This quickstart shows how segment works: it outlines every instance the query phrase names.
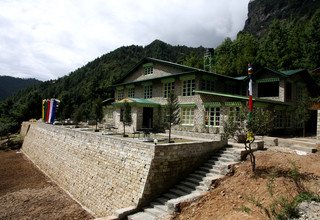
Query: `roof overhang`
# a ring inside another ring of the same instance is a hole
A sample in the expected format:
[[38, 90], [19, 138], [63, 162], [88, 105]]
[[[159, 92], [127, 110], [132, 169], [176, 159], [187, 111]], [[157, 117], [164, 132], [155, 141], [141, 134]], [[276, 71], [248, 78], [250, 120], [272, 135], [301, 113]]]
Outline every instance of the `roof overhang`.
[[[195, 93], [209, 95], [221, 97], [231, 98], [236, 100], [247, 101], [249, 100], [249, 97], [245, 96], [229, 94], [213, 92], [203, 91], [199, 90], [195, 90]], [[257, 98], [253, 98], [253, 101], [260, 103], [273, 104], [285, 106], [290, 106], [291, 104], [292, 103], [287, 103], [279, 101], [265, 99]]]
[[160, 104], [153, 101], [147, 99], [137, 98], [125, 98], [119, 101], [113, 102], [112, 105], [116, 107], [120, 107], [124, 106], [125, 103], [127, 103], [131, 106], [136, 107], [159, 107], [160, 105]]

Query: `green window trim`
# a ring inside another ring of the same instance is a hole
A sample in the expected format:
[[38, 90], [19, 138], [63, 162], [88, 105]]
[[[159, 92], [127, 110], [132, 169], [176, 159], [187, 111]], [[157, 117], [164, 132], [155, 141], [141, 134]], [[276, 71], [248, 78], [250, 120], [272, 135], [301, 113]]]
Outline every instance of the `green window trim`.
[[203, 104], [205, 108], [214, 107], [221, 107], [221, 103], [219, 102], [206, 102], [208, 103], [203, 103]]
[[178, 105], [179, 107], [190, 108], [196, 108], [197, 105], [194, 103], [179, 103]]
[[265, 78], [263, 79], [259, 79], [255, 81], [258, 83], [263, 83], [272, 82], [276, 82], [280, 81], [280, 78]]
[[154, 66], [153, 65], [153, 63], [145, 63], [147, 64], [143, 64], [143, 68], [150, 67]]
[[181, 76], [178, 78], [182, 81], [189, 80], [194, 80], [195, 78], [195, 74], [190, 75]]
[[141, 85], [144, 86], [148, 86], [152, 85], [152, 82], [150, 81], [146, 82], [142, 82]]
[[202, 78], [204, 80], [213, 81], [217, 80], [217, 78], [213, 76], [205, 75], [203, 75]]
[[175, 79], [173, 78], [165, 78], [167, 79], [163, 79], [162, 78], [161, 83], [171, 83], [175, 81]]
[[135, 85], [131, 84], [130, 85], [126, 85], [127, 90], [128, 89], [133, 88], [135, 88]]
[[240, 102], [225, 102], [225, 104], [224, 102], [225, 106], [232, 107], [241, 107], [242, 105], [242, 103]]
[[118, 86], [117, 85], [116, 90], [123, 90], [124, 88], [124, 86]]

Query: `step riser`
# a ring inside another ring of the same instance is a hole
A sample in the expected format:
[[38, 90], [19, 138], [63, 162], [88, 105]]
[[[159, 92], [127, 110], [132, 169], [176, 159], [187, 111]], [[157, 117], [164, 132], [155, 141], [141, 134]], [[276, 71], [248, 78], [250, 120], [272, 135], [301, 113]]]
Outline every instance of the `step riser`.
[[[152, 220], [166, 214], [170, 214], [173, 210], [169, 209], [171, 202], [169, 201], [177, 201], [171, 199], [176, 199], [194, 192], [203, 195], [201, 193], [209, 190], [213, 181], [220, 178], [227, 173], [227, 168], [229, 164], [233, 164], [237, 162], [240, 157], [240, 152], [239, 152], [231, 147], [228, 147], [219, 151], [213, 156], [197, 170], [188, 177], [173, 188], [169, 190], [169, 193], [162, 194], [164, 195], [156, 199], [156, 202], [150, 204], [151, 208], [145, 208], [141, 215], [141, 216], [145, 216], [145, 220]], [[128, 219], [135, 220], [139, 218], [131, 218], [131, 217], [140, 213], [133, 214], [135, 215], [128, 216]]]

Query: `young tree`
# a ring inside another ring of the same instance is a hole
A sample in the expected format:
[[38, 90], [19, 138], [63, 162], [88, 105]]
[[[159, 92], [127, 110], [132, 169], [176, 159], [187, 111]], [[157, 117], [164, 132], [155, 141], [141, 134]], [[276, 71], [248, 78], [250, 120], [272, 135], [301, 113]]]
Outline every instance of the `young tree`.
[[180, 114], [178, 103], [178, 99], [174, 92], [172, 91], [171, 91], [167, 99], [168, 104], [167, 104], [165, 108], [167, 115], [166, 114], [168, 126], [169, 132], [169, 144], [171, 141], [171, 129], [173, 125], [179, 124], [180, 120], [179, 114]]
[[123, 109], [120, 111], [122, 111], [122, 115], [123, 131], [123, 137], [126, 137], [125, 130], [126, 125], [130, 125], [132, 122], [131, 106], [130, 105], [126, 100], [124, 103]]
[[93, 104], [93, 114], [95, 118], [96, 126], [95, 131], [98, 131], [98, 122], [100, 122], [102, 120], [103, 116], [102, 104], [102, 100], [99, 98], [95, 100]]
[[306, 123], [309, 119], [311, 115], [310, 114], [309, 108], [311, 104], [310, 98], [306, 95], [306, 92], [304, 92], [302, 97], [301, 100], [298, 100], [294, 113], [294, 119], [296, 127], [300, 127], [302, 124], [303, 133], [303, 137], [305, 137], [306, 133]]
[[236, 137], [239, 142], [239, 136], [237, 136], [241, 134], [245, 136], [243, 141], [245, 148], [249, 155], [252, 167], [252, 171], [254, 172], [256, 167], [256, 163], [255, 156], [252, 150], [251, 146], [255, 139], [255, 134], [265, 135], [269, 133], [273, 128], [273, 123], [274, 117], [272, 111], [267, 109], [259, 108], [255, 108], [253, 112], [252, 118], [250, 121], [246, 120], [246, 116], [248, 112], [248, 108], [242, 107], [241, 106], [239, 114], [238, 122], [234, 121], [234, 116], [228, 114], [228, 119], [224, 123], [224, 131], [226, 138], [232, 138]]

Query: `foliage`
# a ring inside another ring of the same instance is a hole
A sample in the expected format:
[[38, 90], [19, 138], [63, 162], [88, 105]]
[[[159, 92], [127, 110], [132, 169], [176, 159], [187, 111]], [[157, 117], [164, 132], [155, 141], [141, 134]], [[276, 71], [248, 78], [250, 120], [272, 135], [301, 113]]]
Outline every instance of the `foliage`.
[[126, 125], [130, 125], [132, 122], [131, 106], [130, 105], [126, 100], [124, 103], [123, 110], [122, 121], [124, 130], [123, 128], [123, 134], [124, 138], [126, 136], [125, 131], [125, 129]]
[[270, 133], [273, 128], [274, 115], [273, 111], [267, 109], [261, 108], [257, 107], [259, 108], [254, 108], [253, 112], [252, 113], [252, 120], [247, 125], [247, 129], [253, 132], [254, 132], [255, 135], [266, 135]]
[[102, 100], [101, 98], [97, 98], [94, 102], [93, 106], [92, 113], [95, 119], [96, 123], [96, 131], [97, 129], [98, 122], [100, 122], [101, 121], [103, 117]]
[[229, 114], [224, 122], [224, 132], [226, 137], [228, 138], [232, 138], [239, 142], [239, 135], [243, 134], [247, 134], [246, 133], [247, 130], [251, 131], [255, 134], [260, 135], [265, 135], [269, 133], [273, 128], [273, 124], [274, 116], [273, 111], [267, 109], [259, 108], [254, 108], [254, 109], [252, 113], [252, 118], [251, 122], [248, 122], [247, 119], [248, 110], [245, 106], [241, 106], [240, 109], [239, 113], [237, 116], [237, 121], [236, 119], [235, 121], [233, 116]]
[[158, 40], [156, 40], [145, 47], [139, 46], [125, 46], [103, 55], [67, 75], [55, 80], [51, 80], [34, 85], [18, 92], [0, 103], [1, 126], [3, 131], [16, 132], [19, 128], [19, 124], [24, 121], [34, 118], [41, 118], [41, 99], [56, 98], [60, 100], [60, 105], [57, 111], [57, 119], [62, 120], [72, 118], [76, 121], [89, 120], [95, 119], [95, 115], [93, 111], [94, 101], [98, 98], [103, 100], [107, 98], [113, 97], [111, 86], [122, 77], [143, 58], [147, 56], [178, 63], [182, 63], [188, 57], [193, 57], [197, 60], [201, 59], [205, 51], [204, 47], [192, 48], [185, 46], [172, 46]]
[[0, 76], [0, 100], [3, 100], [8, 97], [12, 95], [18, 91], [28, 87], [35, 84], [41, 83], [41, 81], [34, 79], [26, 79], [16, 78], [9, 76]]
[[166, 108], [167, 114], [168, 112], [167, 119], [169, 131], [169, 144], [171, 141], [171, 129], [172, 125], [176, 125], [179, 124], [180, 120], [179, 114], [180, 114], [178, 103], [178, 99], [174, 92], [172, 91], [171, 91], [168, 98], [167, 97], [167, 102], [168, 102], [165, 108]]
[[295, 127], [301, 127], [302, 124], [303, 132], [303, 136], [305, 136], [306, 125], [304, 124], [309, 120], [310, 116], [311, 118], [310, 111], [308, 108], [310, 105], [312, 101], [307, 95], [306, 91], [304, 91], [301, 99], [297, 101], [297, 103], [294, 107], [294, 119]]
[[[0, 126], [11, 132], [17, 131], [22, 121], [41, 117], [41, 99], [56, 98], [61, 101], [57, 115], [58, 119], [74, 118], [84, 120], [90, 119], [95, 99], [99, 98], [103, 100], [114, 96], [110, 86], [122, 77], [144, 57], [148, 56], [198, 68], [203, 68], [203, 55], [205, 51], [204, 47], [192, 48], [184, 46], [172, 46], [161, 41], [156, 40], [145, 47], [139, 46], [131, 46], [121, 47], [94, 60], [67, 75], [56, 80], [51, 80], [31, 86], [0, 102], [0, 114], [3, 125]], [[299, 69], [303, 68], [314, 69], [320, 66], [320, 13], [318, 8], [311, 18], [300, 22], [296, 19], [287, 19], [287, 21], [274, 21], [265, 35], [259, 38], [243, 31], [239, 32], [236, 39], [226, 38], [215, 50], [213, 57], [213, 71], [217, 73], [232, 76], [246, 75], [248, 62], [253, 63], [255, 70], [262, 66], [280, 70]]]

